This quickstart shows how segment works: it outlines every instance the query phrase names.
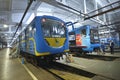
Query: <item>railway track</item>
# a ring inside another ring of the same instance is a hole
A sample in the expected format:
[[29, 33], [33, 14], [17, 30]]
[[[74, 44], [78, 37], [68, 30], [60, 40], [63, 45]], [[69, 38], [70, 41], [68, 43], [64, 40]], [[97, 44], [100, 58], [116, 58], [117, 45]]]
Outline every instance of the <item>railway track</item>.
[[[90, 78], [94, 76], [94, 74], [86, 73], [83, 71], [78, 72], [76, 71], [78, 70], [74, 71], [76, 69], [69, 68], [71, 67], [67, 68], [69, 67], [62, 64], [60, 64], [56, 62], [51, 62], [48, 64], [49, 63], [45, 64], [41, 65], [43, 64], [41, 64], [37, 66], [34, 65], [25, 61], [26, 64], [25, 64], [29, 69], [38, 79], [39, 80], [39, 79], [42, 80], [40, 79], [42, 75], [43, 76], [41, 73], [43, 73], [41, 72], [45, 73], [44, 75], [48, 75], [48, 73], [46, 73], [43, 71], [44, 70], [50, 73], [51, 74], [58, 80], [93, 80]], [[40, 69], [44, 69], [42, 70]], [[49, 80], [49, 77], [48, 78]]]
[[25, 65], [35, 76], [38, 80], [65, 80], [63, 78], [57, 75], [52, 72], [51, 72], [48, 70], [42, 67], [33, 65], [34, 64], [29, 63], [25, 61]]
[[[56, 62], [53, 62], [49, 64], [49, 66], [39, 66], [41, 67], [47, 71], [60, 78], [61, 80], [91, 80], [91, 76], [93, 76], [92, 74], [89, 74], [89, 73], [85, 75], [84, 73], [77, 72], [77, 74], [76, 74], [76, 71], [74, 71], [72, 68], [70, 69], [70, 67], [68, 68], [68, 66], [67, 67], [64, 65], [63, 64], [60, 64]], [[71, 70], [72, 70], [72, 73]], [[74, 71], [74, 72], [73, 71]], [[78, 74], [79, 73], [79, 74]], [[83, 75], [84, 74], [84, 75]]]
[[[53, 61], [52, 62], [48, 62], [42, 61], [44, 62], [41, 62], [45, 64], [40, 64], [37, 66], [34, 67], [45, 69], [43, 70], [45, 70], [53, 75], [54, 75], [57, 80], [114, 80], [114, 79], [100, 75], [89, 72], [84, 70], [80, 69], [67, 65]], [[34, 65], [36, 64], [31, 63]], [[38, 72], [39, 74], [39, 69]]]
[[100, 75], [95, 74], [84, 70], [75, 68], [71, 66], [65, 65], [61, 63], [56, 62], [52, 62], [49, 66], [45, 67], [47, 66], [42, 67], [44, 66], [39, 66], [51, 73], [58, 77], [62, 80], [114, 80], [114, 79]]

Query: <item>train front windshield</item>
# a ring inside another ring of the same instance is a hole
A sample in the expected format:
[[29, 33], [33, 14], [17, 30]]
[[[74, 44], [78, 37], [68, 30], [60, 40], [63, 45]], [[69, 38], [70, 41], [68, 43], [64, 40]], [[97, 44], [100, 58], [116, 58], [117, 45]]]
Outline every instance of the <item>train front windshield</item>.
[[42, 19], [42, 23], [41, 27], [42, 25], [42, 29], [44, 37], [59, 37], [57, 38], [62, 37], [66, 37], [66, 36], [65, 32], [66, 34], [64, 23], [61, 22], [56, 20], [48, 19]]

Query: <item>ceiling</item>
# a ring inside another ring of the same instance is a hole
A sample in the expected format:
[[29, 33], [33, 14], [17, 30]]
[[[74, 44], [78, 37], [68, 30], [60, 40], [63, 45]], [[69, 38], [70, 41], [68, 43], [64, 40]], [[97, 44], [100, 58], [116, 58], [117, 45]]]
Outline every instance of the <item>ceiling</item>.
[[90, 13], [92, 11], [107, 5], [117, 1], [120, 1], [118, 0], [34, 0], [22, 22], [21, 28], [16, 32], [16, 36], [14, 36], [14, 34], [17, 28], [19, 23], [20, 23], [22, 17], [30, 1], [31, 0], [0, 0], [0, 42], [4, 44], [12, 44], [10, 43], [15, 41], [13, 40], [18, 36], [22, 29], [23, 28], [35, 17], [33, 16], [46, 15], [50, 15], [58, 17], [62, 19], [67, 22], [69, 21], [76, 22], [76, 21], [78, 22], [75, 26], [75, 27], [79, 27], [81, 25], [86, 25], [88, 24], [94, 26], [98, 26], [110, 24], [116, 22], [118, 22], [118, 24], [108, 25], [111, 26], [112, 26], [113, 28], [118, 30], [119, 28], [120, 16], [120, 12], [119, 7], [117, 10], [113, 10], [109, 12], [102, 15], [97, 16], [86, 20], [84, 20], [85, 18], [86, 17], [94, 15], [98, 13], [106, 11], [106, 10], [115, 8], [116, 6], [120, 6], [120, 2], [113, 5], [111, 5], [105, 8], [98, 11], [97, 11]]

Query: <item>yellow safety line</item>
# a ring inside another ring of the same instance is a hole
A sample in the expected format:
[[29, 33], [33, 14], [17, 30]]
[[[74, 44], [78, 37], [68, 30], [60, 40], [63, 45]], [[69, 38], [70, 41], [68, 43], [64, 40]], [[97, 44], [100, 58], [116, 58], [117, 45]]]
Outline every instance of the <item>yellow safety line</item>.
[[[32, 72], [23, 64], [22, 64], [25, 69], [33, 79], [34, 80], [38, 80]], [[21, 63], [20, 59], [18, 59], [20, 63]]]

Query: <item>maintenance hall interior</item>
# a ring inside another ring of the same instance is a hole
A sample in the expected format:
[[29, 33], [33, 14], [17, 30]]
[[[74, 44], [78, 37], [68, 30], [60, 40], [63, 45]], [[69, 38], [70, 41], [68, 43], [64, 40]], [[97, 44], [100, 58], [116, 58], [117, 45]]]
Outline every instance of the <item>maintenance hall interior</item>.
[[0, 0], [0, 80], [120, 80], [120, 0]]

